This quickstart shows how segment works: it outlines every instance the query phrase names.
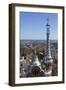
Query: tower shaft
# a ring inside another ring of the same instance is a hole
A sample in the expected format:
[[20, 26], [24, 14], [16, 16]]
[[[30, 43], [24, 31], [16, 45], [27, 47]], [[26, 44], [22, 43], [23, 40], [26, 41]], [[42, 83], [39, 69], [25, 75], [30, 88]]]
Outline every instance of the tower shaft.
[[47, 37], [46, 43], [47, 45], [46, 52], [47, 50], [46, 54], [45, 63], [48, 63], [46, 64], [54, 62], [53, 61], [51, 56], [50, 43], [50, 30], [49, 19], [47, 19], [46, 30], [47, 30], [46, 37], [47, 35], [46, 39]]
[[48, 56], [52, 55], [50, 53], [50, 30], [51, 29], [47, 28], [47, 56]]

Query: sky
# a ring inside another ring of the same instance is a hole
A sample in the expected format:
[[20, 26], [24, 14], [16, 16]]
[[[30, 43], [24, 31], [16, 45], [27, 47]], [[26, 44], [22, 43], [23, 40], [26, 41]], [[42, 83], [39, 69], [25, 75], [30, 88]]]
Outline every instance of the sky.
[[56, 13], [44, 13], [30, 12], [20, 12], [20, 40], [46, 40], [46, 33], [47, 31], [46, 26], [47, 22], [47, 18], [49, 18], [50, 30], [50, 40], [57, 40], [58, 38], [58, 14]]

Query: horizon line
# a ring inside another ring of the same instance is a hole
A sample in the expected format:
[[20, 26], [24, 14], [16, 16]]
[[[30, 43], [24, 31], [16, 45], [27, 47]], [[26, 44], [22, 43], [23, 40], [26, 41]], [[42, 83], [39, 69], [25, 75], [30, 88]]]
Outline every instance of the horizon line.
[[[45, 39], [19, 39], [22, 40], [47, 40]], [[52, 40], [58, 40], [56, 39], [49, 39]]]

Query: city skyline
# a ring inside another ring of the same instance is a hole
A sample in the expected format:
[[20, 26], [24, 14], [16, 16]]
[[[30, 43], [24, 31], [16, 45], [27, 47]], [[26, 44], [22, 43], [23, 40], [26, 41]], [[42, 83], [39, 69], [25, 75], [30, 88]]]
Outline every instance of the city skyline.
[[50, 40], [58, 40], [58, 17], [57, 13], [43, 13], [29, 12], [20, 12], [20, 40], [46, 40], [46, 30], [47, 18], [49, 18], [50, 30]]

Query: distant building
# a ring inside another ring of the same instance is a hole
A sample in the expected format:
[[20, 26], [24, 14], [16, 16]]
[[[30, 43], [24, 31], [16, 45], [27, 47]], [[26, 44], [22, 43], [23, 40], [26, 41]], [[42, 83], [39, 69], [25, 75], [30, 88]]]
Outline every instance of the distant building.
[[51, 54], [54, 62], [57, 62], [58, 58], [58, 47], [57, 43], [52, 43], [51, 46]]

